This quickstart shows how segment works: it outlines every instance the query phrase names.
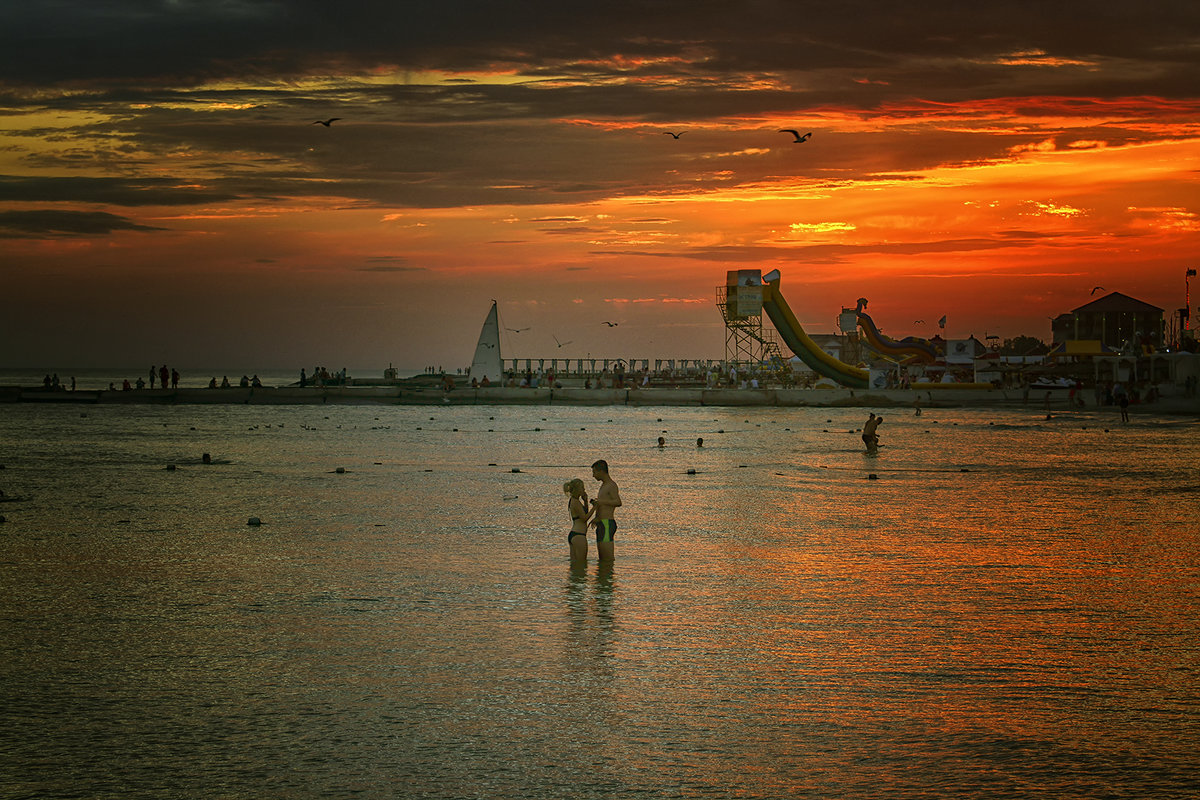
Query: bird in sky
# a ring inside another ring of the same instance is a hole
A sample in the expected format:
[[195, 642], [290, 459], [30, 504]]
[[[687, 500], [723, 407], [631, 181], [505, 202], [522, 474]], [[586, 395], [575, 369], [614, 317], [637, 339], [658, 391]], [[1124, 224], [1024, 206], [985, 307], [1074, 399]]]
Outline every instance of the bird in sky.
[[680, 138], [686, 131], [682, 131], [678, 133], [676, 133], [669, 131], [663, 131], [664, 135], [670, 135], [676, 140]]
[[914, 324], [925, 324], [925, 321], [921, 319], [919, 319], [914, 321]]
[[1098, 291], [1100, 291], [1104, 290], [1104, 287], [1100, 286], [1096, 286], [1094, 287], [1093, 287], [1090, 294], [1093, 295]]
[[573, 342], [569, 340], [565, 342], [560, 342], [555, 335], [552, 334], [552, 338], [554, 338], [557, 346], [561, 348], [566, 345]]
[[529, 327], [526, 327], [518, 329], [510, 328], [506, 327], [506, 330], [516, 333], [524, 332], [530, 329]]
[[802, 135], [796, 130], [792, 129], [781, 129], [777, 132], [783, 132], [792, 134], [794, 137], [794, 143], [802, 143], [808, 140], [813, 134], [809, 132]]
[[343, 118], [338, 118], [330, 118], [326, 120], [317, 120], [311, 124], [320, 124], [328, 128], [332, 122], [341, 120]]
[[615, 327], [619, 325], [620, 324], [616, 322], [606, 321], [605, 321], [601, 324], [605, 324], [611, 328], [611, 327]]

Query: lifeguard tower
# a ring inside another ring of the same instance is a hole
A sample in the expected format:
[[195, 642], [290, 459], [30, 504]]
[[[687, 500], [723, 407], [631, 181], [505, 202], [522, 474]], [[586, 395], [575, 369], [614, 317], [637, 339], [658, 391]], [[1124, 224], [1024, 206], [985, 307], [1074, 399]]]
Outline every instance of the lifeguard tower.
[[725, 326], [725, 361], [727, 366], [734, 366], [741, 372], [745, 370], [759, 370], [765, 367], [779, 369], [785, 365], [779, 341], [772, 328], [764, 329], [762, 316], [763, 304], [763, 281], [761, 271], [756, 269], [728, 270], [726, 284], [716, 287], [716, 304], [720, 308]]

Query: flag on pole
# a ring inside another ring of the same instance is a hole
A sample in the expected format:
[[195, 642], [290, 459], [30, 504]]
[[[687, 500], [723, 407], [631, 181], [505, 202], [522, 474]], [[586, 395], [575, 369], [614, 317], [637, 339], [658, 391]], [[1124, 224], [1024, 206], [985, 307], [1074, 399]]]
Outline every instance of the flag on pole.
[[946, 325], [947, 320], [947, 316], [943, 315], [940, 319], [938, 323], [940, 328], [944, 329]]

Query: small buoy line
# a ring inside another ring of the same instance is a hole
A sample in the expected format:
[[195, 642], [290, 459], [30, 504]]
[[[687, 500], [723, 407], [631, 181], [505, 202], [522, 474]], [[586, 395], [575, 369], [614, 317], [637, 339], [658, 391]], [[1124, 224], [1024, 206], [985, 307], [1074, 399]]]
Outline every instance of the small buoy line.
[[[878, 472], [911, 473], [911, 472], [926, 473], [971, 473], [979, 470], [965, 467], [957, 468], [923, 468], [917, 467], [911, 468], [897, 467], [895, 468], [874, 468]], [[817, 465], [817, 469], [833, 470], [840, 471], [861, 471], [860, 467], [850, 467]]]

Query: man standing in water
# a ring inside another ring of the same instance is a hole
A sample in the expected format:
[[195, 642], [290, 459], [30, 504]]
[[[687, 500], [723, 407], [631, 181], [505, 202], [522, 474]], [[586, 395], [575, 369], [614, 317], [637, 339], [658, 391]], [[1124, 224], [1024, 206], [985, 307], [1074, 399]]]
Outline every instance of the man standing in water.
[[868, 420], [864, 425], [862, 431], [862, 439], [866, 446], [868, 454], [875, 454], [878, 449], [878, 436], [876, 431], [883, 418], [871, 413]]
[[613, 539], [617, 526], [613, 516], [614, 509], [622, 505], [618, 487], [609, 474], [609, 468], [606, 460], [598, 460], [592, 466], [593, 477], [602, 483], [592, 504], [595, 510], [596, 542], [600, 562], [612, 562], [614, 555]]

